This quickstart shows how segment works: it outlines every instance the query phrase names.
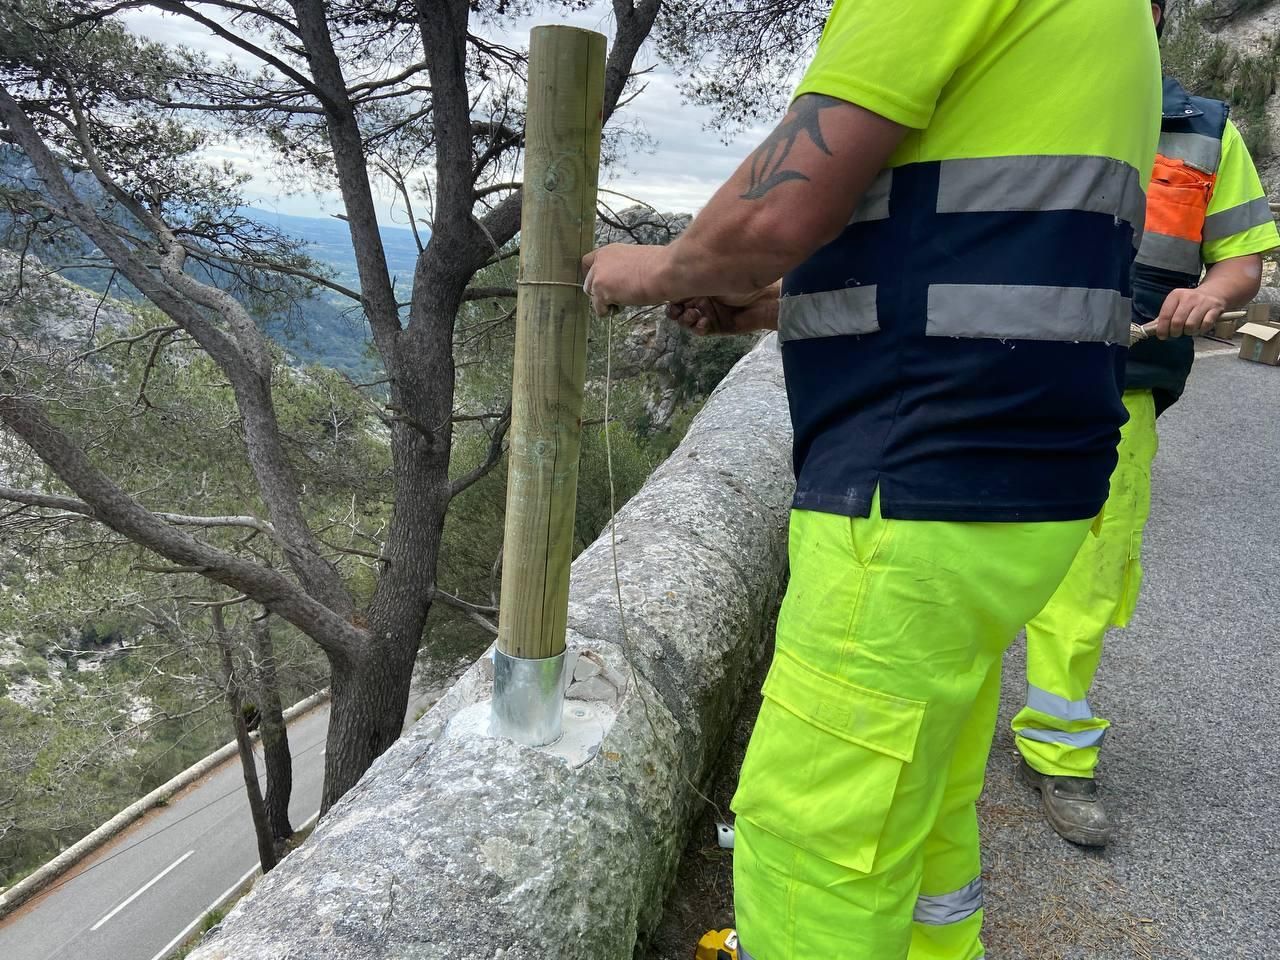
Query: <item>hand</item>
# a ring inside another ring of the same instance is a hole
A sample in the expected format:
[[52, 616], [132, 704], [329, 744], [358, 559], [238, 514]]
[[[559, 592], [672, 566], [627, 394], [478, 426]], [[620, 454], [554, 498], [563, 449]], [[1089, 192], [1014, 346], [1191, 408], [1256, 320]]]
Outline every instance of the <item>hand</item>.
[[1173, 290], [1167, 297], [1155, 322], [1155, 334], [1162, 340], [1172, 337], [1200, 335], [1211, 331], [1214, 325], [1226, 308], [1226, 303], [1222, 298], [1202, 288], [1182, 288]]
[[668, 318], [696, 335], [730, 335], [777, 328], [778, 306], [776, 285], [745, 298], [701, 297], [667, 305]]
[[662, 293], [661, 278], [666, 268], [669, 247], [629, 244], [611, 244], [587, 254], [582, 261], [585, 278], [583, 289], [591, 299], [593, 309], [598, 316], [605, 316], [615, 306], [639, 306], [663, 302], [668, 297]]

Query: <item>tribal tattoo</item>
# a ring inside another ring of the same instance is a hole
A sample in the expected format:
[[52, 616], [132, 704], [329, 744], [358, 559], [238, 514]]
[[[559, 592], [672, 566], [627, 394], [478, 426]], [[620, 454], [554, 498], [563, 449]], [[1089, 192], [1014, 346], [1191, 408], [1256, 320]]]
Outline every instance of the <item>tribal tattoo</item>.
[[796, 99], [785, 118], [752, 155], [749, 189], [739, 197], [746, 200], [760, 199], [781, 183], [795, 180], [808, 181], [809, 177], [797, 170], [783, 168], [788, 156], [800, 136], [804, 134], [827, 156], [833, 155], [823, 138], [820, 126], [820, 112], [825, 109], [845, 104], [841, 99], [819, 94], [806, 94]]

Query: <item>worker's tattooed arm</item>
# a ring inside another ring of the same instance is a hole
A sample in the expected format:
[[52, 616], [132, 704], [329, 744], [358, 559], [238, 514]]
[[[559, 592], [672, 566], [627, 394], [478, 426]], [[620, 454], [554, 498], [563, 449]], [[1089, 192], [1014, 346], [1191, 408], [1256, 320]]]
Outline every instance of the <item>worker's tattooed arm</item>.
[[785, 118], [749, 158], [749, 187], [739, 198], [746, 200], [758, 200], [780, 184], [794, 180], [809, 182], [810, 177], [801, 171], [787, 166], [788, 159], [798, 139], [805, 137], [826, 156], [833, 155], [823, 138], [820, 120], [821, 111], [839, 106], [848, 106], [846, 102], [825, 95], [809, 94], [797, 98]]
[[598, 312], [612, 305], [645, 304], [712, 298], [727, 304], [755, 302], [775, 282], [844, 230], [859, 200], [906, 134], [906, 128], [859, 106], [829, 96], [810, 94], [797, 98], [777, 127], [723, 184], [681, 237], [665, 248], [615, 244], [589, 255], [583, 266], [589, 273], [586, 285]]

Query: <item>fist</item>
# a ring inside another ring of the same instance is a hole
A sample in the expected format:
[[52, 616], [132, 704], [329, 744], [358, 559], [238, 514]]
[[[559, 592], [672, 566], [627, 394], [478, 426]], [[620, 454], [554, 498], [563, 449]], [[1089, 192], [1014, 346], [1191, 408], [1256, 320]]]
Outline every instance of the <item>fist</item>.
[[1209, 332], [1226, 308], [1225, 300], [1200, 288], [1183, 288], [1172, 291], [1166, 299], [1155, 322], [1156, 336], [1163, 340], [1171, 337], [1194, 336]]
[[668, 247], [628, 244], [610, 244], [587, 254], [581, 263], [585, 274], [584, 291], [590, 298], [596, 315], [604, 316], [617, 306], [643, 306], [662, 302], [666, 298], [662, 293], [662, 278], [668, 255]]
[[777, 322], [777, 299], [759, 298], [745, 304], [732, 303], [720, 298], [700, 297], [667, 304], [667, 317], [696, 335], [727, 335], [740, 334], [762, 329], [775, 329]]

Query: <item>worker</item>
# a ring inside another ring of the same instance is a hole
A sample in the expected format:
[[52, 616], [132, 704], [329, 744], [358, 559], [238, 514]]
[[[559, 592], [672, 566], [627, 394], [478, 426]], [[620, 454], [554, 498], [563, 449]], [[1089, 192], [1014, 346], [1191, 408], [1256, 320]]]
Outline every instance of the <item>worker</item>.
[[[1125, 627], [1133, 613], [1141, 581], [1140, 545], [1150, 509], [1152, 464], [1157, 448], [1156, 418], [1180, 397], [1192, 367], [1195, 346], [1186, 334], [1207, 333], [1225, 310], [1246, 304], [1256, 295], [1261, 281], [1263, 253], [1280, 245], [1280, 238], [1251, 157], [1223, 102], [1190, 96], [1172, 77], [1164, 78], [1161, 138], [1148, 192], [1146, 226], [1134, 269], [1134, 323], [1156, 325], [1158, 337], [1135, 343], [1126, 362], [1124, 403], [1130, 418], [1122, 429], [1118, 463], [1096, 537], [1089, 536], [1048, 606], [1027, 624], [1027, 700], [1013, 721], [1022, 780], [1040, 791], [1045, 818], [1064, 839], [1087, 846], [1105, 846], [1113, 831], [1093, 775], [1108, 721], [1094, 713], [1088, 699], [1108, 627]], [[1163, 31], [1165, 3], [1151, 3], [1158, 33]]]
[[740, 958], [773, 960], [973, 960], [981, 955], [981, 875], [975, 806], [995, 725], [1001, 654], [1061, 582], [1106, 498], [1124, 413], [1120, 387], [1130, 321], [1131, 267], [1158, 133], [1160, 66], [1146, 0], [835, 0], [817, 50], [784, 117], [672, 245], [607, 245], [585, 258], [585, 287], [596, 310], [670, 301], [669, 315], [702, 332], [777, 326], [793, 425], [797, 482], [790, 528], [790, 581], [777, 628], [775, 653], [735, 798], [735, 906]]

